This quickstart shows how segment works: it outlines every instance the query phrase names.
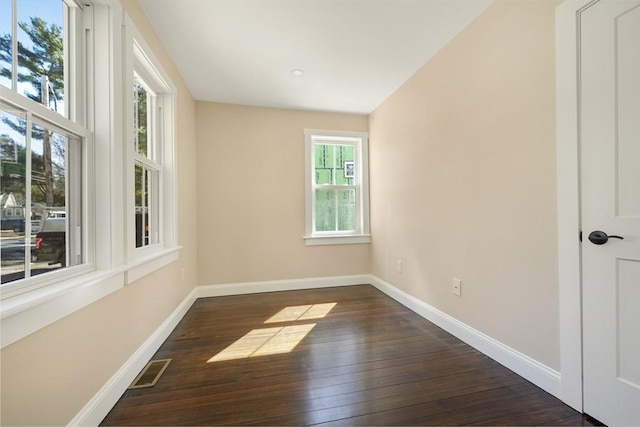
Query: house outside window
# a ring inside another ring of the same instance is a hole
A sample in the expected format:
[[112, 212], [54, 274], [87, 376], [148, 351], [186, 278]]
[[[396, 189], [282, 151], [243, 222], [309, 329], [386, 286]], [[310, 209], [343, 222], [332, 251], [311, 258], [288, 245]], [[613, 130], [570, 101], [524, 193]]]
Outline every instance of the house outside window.
[[348, 132], [313, 130], [305, 130], [306, 178], [306, 225], [305, 240], [307, 245], [366, 243], [370, 242], [369, 225], [368, 174], [368, 134], [359, 132]]

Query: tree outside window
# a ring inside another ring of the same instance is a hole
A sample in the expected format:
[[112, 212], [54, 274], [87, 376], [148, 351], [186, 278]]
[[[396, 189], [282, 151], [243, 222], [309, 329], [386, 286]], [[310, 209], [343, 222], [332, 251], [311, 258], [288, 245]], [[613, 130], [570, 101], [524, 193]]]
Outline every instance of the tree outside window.
[[[14, 206], [2, 205], [2, 231], [10, 230], [15, 234], [2, 234], [12, 239], [3, 239], [2, 256], [2, 284], [82, 262], [77, 246], [71, 254], [69, 249], [68, 214], [69, 201], [73, 198], [73, 215], [79, 215], [80, 194], [69, 195], [71, 189], [80, 190], [80, 167], [74, 165], [79, 161], [82, 138], [63, 130], [68, 119], [65, 74], [70, 53], [66, 51], [69, 28], [64, 27], [69, 8], [64, 1], [13, 0], [0, 2], [0, 86], [60, 114], [60, 120], [49, 122], [32, 113], [29, 102], [20, 102], [19, 105], [0, 99], [0, 191], [4, 201], [10, 201]], [[55, 237], [45, 239], [37, 233], [46, 231], [45, 223], [50, 219], [49, 224], [57, 223]], [[9, 219], [7, 214], [17, 208], [22, 214]], [[74, 224], [81, 224], [79, 216], [73, 219]], [[17, 17], [16, 26], [11, 20], [13, 16]], [[82, 232], [74, 227], [73, 234]]]

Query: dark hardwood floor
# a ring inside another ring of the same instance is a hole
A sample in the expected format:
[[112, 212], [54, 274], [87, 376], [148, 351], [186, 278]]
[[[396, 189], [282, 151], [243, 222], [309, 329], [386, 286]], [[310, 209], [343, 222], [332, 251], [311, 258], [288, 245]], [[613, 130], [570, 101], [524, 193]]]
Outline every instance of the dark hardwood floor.
[[155, 387], [126, 391], [101, 425], [591, 425], [583, 416], [553, 397], [399, 304], [370, 285], [199, 299], [155, 355], [154, 359], [174, 359]]

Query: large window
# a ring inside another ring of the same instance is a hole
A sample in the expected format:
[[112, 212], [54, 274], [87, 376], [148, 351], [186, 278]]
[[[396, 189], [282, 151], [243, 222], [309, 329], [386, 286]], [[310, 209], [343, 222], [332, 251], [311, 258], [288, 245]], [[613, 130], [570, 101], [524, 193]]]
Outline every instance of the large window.
[[324, 244], [366, 243], [370, 241], [369, 230], [368, 199], [367, 147], [368, 135], [363, 133], [305, 130], [306, 158], [306, 240], [309, 245]]
[[82, 14], [81, 5], [69, 0], [0, 0], [0, 175], [2, 247], [1, 258], [3, 293], [13, 287], [6, 286], [17, 282], [32, 283], [44, 283], [50, 275], [44, 275], [36, 281], [34, 276], [87, 263], [86, 250], [83, 246], [85, 233], [83, 207], [84, 182], [83, 171], [84, 151], [90, 134], [83, 121], [84, 114], [78, 111], [84, 93], [82, 55], [84, 43], [81, 30]]

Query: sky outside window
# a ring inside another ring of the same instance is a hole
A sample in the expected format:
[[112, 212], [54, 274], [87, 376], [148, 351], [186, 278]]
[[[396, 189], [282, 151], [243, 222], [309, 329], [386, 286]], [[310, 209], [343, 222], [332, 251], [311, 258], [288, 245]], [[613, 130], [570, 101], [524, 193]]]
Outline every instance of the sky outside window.
[[[9, 88], [12, 88], [11, 75], [12, 65], [11, 61], [12, 31], [12, 3], [16, 8], [18, 23], [23, 23], [31, 25], [33, 18], [40, 18], [49, 29], [53, 24], [62, 30], [64, 13], [66, 6], [62, 0], [0, 0], [0, 36], [2, 37], [0, 67], [0, 84]], [[62, 114], [64, 113], [64, 87], [53, 87], [58, 96], [50, 95], [51, 101], [49, 106]], [[33, 42], [26, 32], [18, 25], [17, 32], [17, 42], [30, 51], [34, 50]], [[17, 91], [21, 94], [37, 95], [32, 84], [23, 77], [18, 77]], [[19, 62], [18, 67], [19, 73], [27, 74], [31, 73]], [[52, 85], [61, 86], [62, 82], [52, 82]], [[61, 46], [63, 41], [59, 40]], [[63, 36], [64, 30], [60, 34]]]

